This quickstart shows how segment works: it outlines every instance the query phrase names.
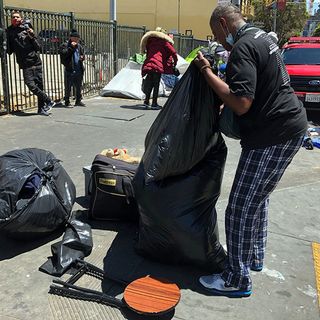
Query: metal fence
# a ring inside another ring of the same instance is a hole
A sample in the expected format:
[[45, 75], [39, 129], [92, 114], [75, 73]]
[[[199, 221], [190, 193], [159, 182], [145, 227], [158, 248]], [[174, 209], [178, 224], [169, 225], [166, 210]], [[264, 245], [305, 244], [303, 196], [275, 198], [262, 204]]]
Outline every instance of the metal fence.
[[195, 39], [191, 36], [179, 35], [175, 35], [174, 38], [175, 47], [180, 56], [185, 57], [189, 54], [191, 50], [197, 47], [202, 46], [208, 46], [208, 40], [203, 40]]
[[[136, 27], [119, 25], [115, 22], [109, 22], [81, 19], [77, 19], [73, 13], [59, 13], [9, 7], [0, 8], [1, 12], [1, 27], [0, 42], [1, 60], [0, 69], [1, 73], [0, 90], [1, 101], [0, 108], [0, 114], [26, 110], [36, 106], [36, 97], [30, 93], [23, 80], [22, 72], [18, 67], [14, 54], [9, 56], [6, 51], [5, 33], [3, 36], [3, 30], [11, 24], [11, 12], [18, 9], [23, 15], [25, 20], [30, 21], [41, 45], [41, 57], [43, 65], [44, 89], [52, 99], [59, 101], [63, 99], [64, 93], [64, 69], [60, 61], [60, 57], [58, 53], [60, 45], [67, 40], [71, 29], [77, 29], [86, 52], [85, 71], [83, 85], [83, 92], [84, 96], [96, 95], [128, 61], [130, 57], [139, 52], [140, 40], [146, 31], [146, 27]], [[192, 36], [175, 35], [175, 47], [178, 53], [184, 57], [194, 48], [200, 45], [207, 45], [208, 41], [194, 39]]]

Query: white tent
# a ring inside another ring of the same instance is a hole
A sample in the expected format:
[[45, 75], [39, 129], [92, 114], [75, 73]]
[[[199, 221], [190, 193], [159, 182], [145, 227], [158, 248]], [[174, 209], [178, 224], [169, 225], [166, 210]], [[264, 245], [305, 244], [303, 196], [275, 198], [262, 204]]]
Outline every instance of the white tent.
[[[131, 98], [141, 100], [145, 98], [145, 94], [142, 92], [141, 87], [142, 83], [141, 70], [142, 65], [137, 63], [133, 61], [129, 61], [126, 66], [117, 73], [111, 80], [101, 91], [100, 96], [107, 96], [127, 98]], [[189, 63], [185, 61], [182, 57], [178, 55], [177, 67], [180, 73], [182, 74], [188, 69]], [[164, 83], [161, 79], [159, 90], [159, 96], [164, 96], [169, 95]]]

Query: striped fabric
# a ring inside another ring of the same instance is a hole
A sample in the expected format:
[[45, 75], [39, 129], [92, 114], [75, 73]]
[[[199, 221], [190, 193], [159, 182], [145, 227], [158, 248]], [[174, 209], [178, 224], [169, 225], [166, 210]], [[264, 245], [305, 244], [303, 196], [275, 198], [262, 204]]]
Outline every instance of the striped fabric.
[[247, 150], [242, 151], [230, 195], [225, 218], [226, 239], [227, 243], [228, 261], [226, 268], [222, 275], [227, 285], [246, 290], [251, 290], [252, 284], [249, 272], [251, 266], [258, 266], [263, 264], [267, 237], [267, 229], [269, 197], [271, 193], [275, 188], [280, 180], [285, 170], [290, 163], [302, 144], [303, 137], [290, 140], [285, 143], [280, 144], [261, 149]]

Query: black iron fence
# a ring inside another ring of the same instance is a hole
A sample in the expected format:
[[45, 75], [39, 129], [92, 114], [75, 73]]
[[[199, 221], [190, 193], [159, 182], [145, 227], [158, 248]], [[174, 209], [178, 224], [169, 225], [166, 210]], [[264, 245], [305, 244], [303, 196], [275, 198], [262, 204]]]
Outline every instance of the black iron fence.
[[[0, 46], [1, 60], [0, 69], [1, 73], [0, 90], [0, 114], [26, 110], [36, 106], [36, 99], [24, 84], [22, 72], [18, 67], [14, 54], [9, 56], [6, 49], [6, 39], [4, 30], [11, 24], [11, 12], [18, 9], [27, 21], [31, 23], [41, 45], [41, 58], [43, 62], [44, 89], [53, 100], [60, 101], [64, 95], [64, 70], [58, 53], [60, 45], [67, 40], [71, 29], [75, 28], [79, 33], [86, 53], [84, 82], [83, 83], [83, 92], [84, 96], [96, 95], [128, 61], [130, 57], [139, 51], [140, 39], [146, 31], [145, 27], [135, 27], [119, 25], [115, 22], [107, 22], [82, 19], [77, 19], [73, 13], [59, 13], [9, 7], [0, 8], [1, 12]], [[194, 48], [200, 45], [208, 45], [207, 41], [195, 39], [191, 36], [175, 35], [175, 47], [179, 54], [184, 57]]]

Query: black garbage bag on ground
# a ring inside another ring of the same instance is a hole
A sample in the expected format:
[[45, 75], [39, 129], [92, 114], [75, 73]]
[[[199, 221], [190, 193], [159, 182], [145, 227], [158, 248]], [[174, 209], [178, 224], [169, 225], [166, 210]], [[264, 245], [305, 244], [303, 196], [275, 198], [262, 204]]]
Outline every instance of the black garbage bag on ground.
[[223, 138], [219, 135], [218, 141], [207, 153], [204, 159], [185, 174], [167, 178], [161, 181], [156, 181], [145, 183], [145, 173], [143, 163], [141, 163], [135, 176], [133, 182], [136, 198], [139, 205], [140, 217], [138, 244], [136, 248], [139, 253], [164, 262], [193, 264], [207, 269], [214, 273], [222, 270], [226, 255], [219, 241], [217, 218], [215, 206], [220, 190], [227, 150]]
[[54, 243], [51, 247], [52, 257], [48, 257], [48, 259], [43, 265], [39, 267], [39, 270], [50, 275], [59, 277], [63, 275], [72, 265], [77, 259], [82, 259], [90, 254], [92, 250], [93, 245], [91, 227], [87, 224], [75, 219], [71, 219], [67, 224], [65, 232], [61, 241]]
[[14, 150], [0, 156], [0, 229], [5, 232], [11, 237], [29, 239], [46, 235], [54, 231], [63, 226], [67, 221], [70, 215], [76, 196], [76, 189], [71, 179], [60, 163], [51, 152], [35, 148], [27, 148], [29, 149]]
[[188, 69], [173, 90], [162, 110], [152, 125], [147, 134], [145, 141], [145, 152], [142, 159], [144, 164], [145, 178], [146, 183], [153, 181], [161, 180], [169, 176], [173, 176], [185, 173], [201, 160], [216, 139], [218, 127], [219, 108], [221, 104], [220, 100], [214, 92], [208, 85], [205, 79], [197, 67], [192, 62]]

